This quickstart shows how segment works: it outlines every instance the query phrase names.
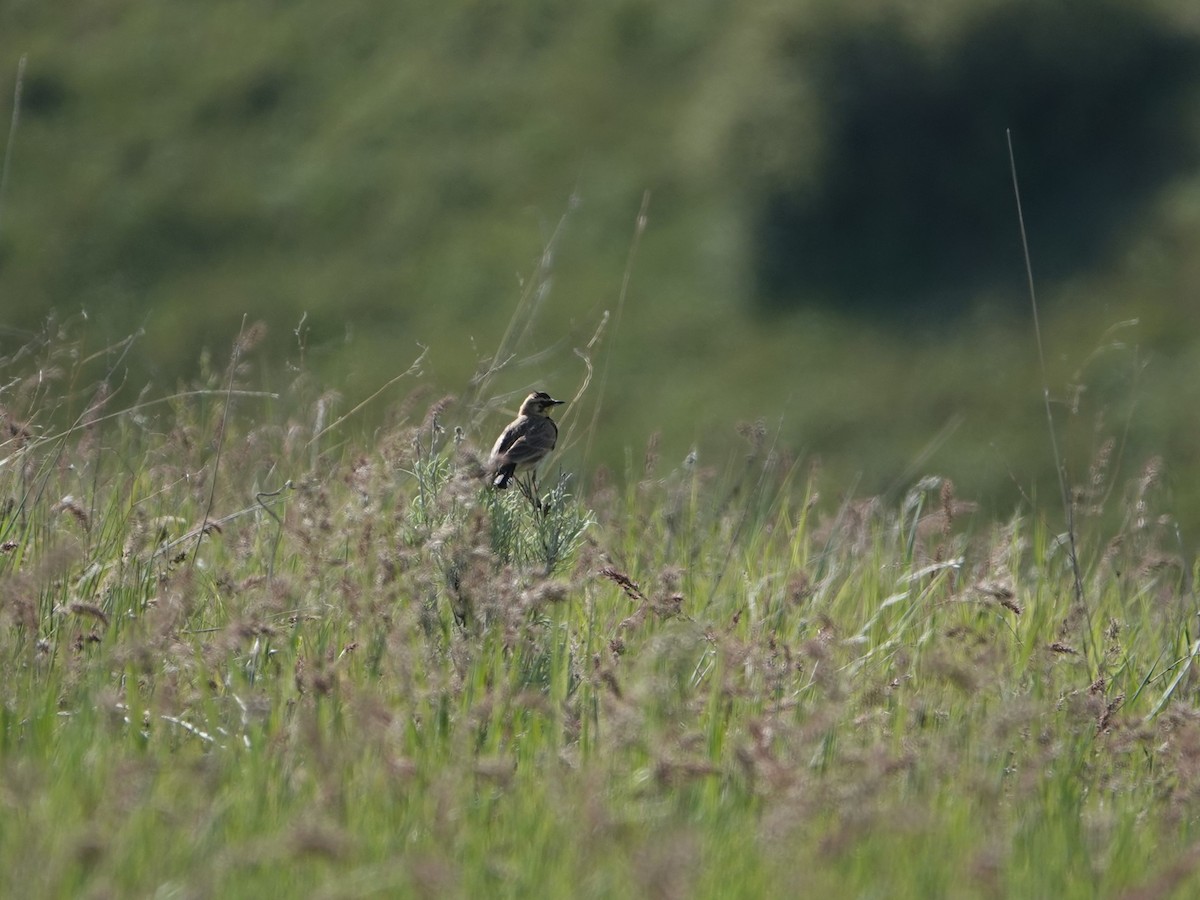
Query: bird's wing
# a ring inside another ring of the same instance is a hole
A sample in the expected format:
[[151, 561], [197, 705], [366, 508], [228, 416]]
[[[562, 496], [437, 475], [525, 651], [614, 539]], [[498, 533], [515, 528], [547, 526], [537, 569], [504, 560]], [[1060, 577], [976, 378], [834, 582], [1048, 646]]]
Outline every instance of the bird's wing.
[[523, 437], [523, 422], [518, 419], [505, 428], [498, 438], [492, 449], [490, 458], [494, 462], [502, 460]]
[[551, 451], [556, 444], [557, 428], [550, 419], [540, 419], [521, 430], [513, 429], [514, 434], [510, 435], [506, 432], [497, 443], [497, 448], [493, 452], [493, 459], [506, 463], [512, 463], [518, 466], [536, 462]]
[[520, 466], [526, 463], [540, 459], [547, 451], [539, 447], [534, 435], [524, 435], [514, 441], [502, 455], [503, 462]]

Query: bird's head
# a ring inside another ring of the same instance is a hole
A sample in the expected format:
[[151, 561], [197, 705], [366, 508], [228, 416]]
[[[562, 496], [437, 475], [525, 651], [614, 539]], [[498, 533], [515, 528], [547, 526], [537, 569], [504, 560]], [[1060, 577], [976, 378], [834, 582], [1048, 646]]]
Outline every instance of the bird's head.
[[550, 409], [565, 402], [553, 398], [547, 393], [540, 390], [529, 395], [521, 405], [520, 414], [526, 416], [546, 416]]

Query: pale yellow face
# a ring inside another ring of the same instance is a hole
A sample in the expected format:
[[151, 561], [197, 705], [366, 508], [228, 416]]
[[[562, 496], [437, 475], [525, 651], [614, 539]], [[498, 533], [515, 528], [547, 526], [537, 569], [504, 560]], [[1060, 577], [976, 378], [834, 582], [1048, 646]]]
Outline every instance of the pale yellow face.
[[544, 416], [555, 406], [561, 405], [564, 401], [556, 400], [546, 393], [538, 391], [530, 394], [523, 403], [520, 410], [520, 415], [531, 416]]

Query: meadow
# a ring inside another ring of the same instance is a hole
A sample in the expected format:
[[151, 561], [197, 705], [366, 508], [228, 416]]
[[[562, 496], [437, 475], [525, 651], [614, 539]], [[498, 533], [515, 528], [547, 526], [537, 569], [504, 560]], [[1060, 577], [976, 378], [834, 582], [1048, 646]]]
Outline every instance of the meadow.
[[[1178, 541], [1154, 458], [1128, 483], [1113, 479], [1111, 444], [1074, 491], [1069, 533], [1060, 504], [1032, 499], [1008, 516], [980, 510], [937, 473], [923, 473], [894, 498], [857, 496], [811, 461], [790, 456], [761, 421], [734, 427], [740, 449], [716, 466], [702, 456], [669, 463], [651, 435], [623, 472], [570, 470], [570, 449], [543, 467], [540, 511], [517, 491], [489, 492], [478, 477], [481, 456], [509, 407], [491, 402], [488, 378], [460, 396], [438, 396], [416, 367], [400, 371], [380, 427], [368, 429], [309, 373], [295, 370], [285, 392], [260, 390], [253, 326], [200, 378], [166, 397], [124, 397], [119, 384], [87, 376], [97, 354], [65, 332], [4, 360], [6, 430], [0, 456], [0, 893], [26, 897], [473, 896], [620, 897], [1184, 897], [1200, 887], [1197, 823], [1200, 759], [1193, 565]], [[589, 424], [566, 412], [564, 447], [586, 439]]]
[[[543, 897], [1168, 898], [1200, 893], [1200, 722], [1195, 537], [1200, 526], [1200, 306], [1188, 301], [1200, 284], [1200, 23], [1190, 2], [853, 2], [394, 4], [49, 4], [0, 3], [0, 302], [0, 897]], [[559, 450], [543, 465], [537, 500], [484, 486], [481, 459], [529, 389], [564, 397]], [[1042, 316], [1034, 331], [1004, 136], [1013, 137]]]

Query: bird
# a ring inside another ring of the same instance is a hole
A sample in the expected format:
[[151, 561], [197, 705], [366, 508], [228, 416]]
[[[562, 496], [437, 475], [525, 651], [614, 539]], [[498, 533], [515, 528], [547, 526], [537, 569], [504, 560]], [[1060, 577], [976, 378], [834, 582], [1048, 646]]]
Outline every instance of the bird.
[[492, 486], [499, 490], [505, 490], [518, 471], [532, 468], [555, 448], [557, 437], [557, 426], [547, 413], [554, 407], [565, 403], [542, 391], [537, 391], [528, 395], [521, 405], [518, 415], [501, 433], [495, 442], [488, 461], [487, 470]]

